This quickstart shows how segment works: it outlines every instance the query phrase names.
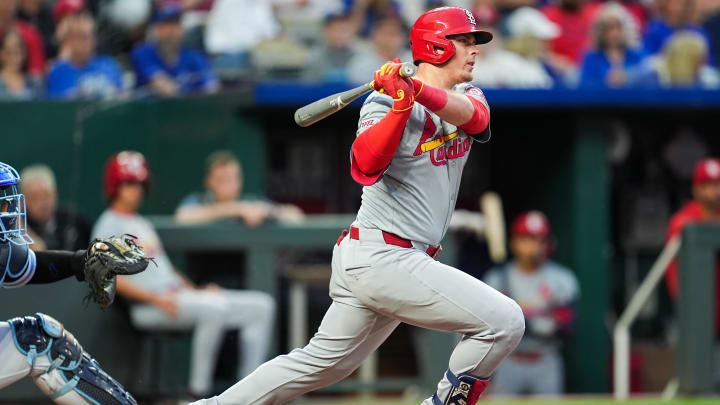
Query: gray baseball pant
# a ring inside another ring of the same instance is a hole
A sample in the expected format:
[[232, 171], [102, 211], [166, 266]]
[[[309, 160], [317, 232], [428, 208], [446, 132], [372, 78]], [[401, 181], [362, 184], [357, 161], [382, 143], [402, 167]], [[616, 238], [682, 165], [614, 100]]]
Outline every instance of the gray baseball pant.
[[[402, 322], [429, 329], [464, 334], [449, 359], [449, 370], [456, 375], [467, 373], [488, 378], [507, 355], [517, 346], [524, 332], [524, 318], [520, 307], [511, 299], [482, 282], [454, 268], [435, 261], [425, 253], [427, 245], [414, 243], [415, 248], [403, 248], [386, 244], [380, 230], [360, 229], [359, 241], [346, 237], [334, 247], [329, 295], [334, 299], [317, 332], [307, 345], [265, 363], [248, 376], [231, 387], [219, 396], [199, 401], [193, 404], [232, 405], [261, 404], [273, 405], [287, 402], [307, 392], [330, 385], [350, 375], [392, 332]], [[437, 388], [437, 396], [444, 399], [452, 386], [444, 375]], [[422, 405], [433, 405], [432, 398], [427, 398]]]
[[227, 330], [240, 329], [239, 350], [241, 357], [238, 377], [246, 376], [266, 359], [272, 334], [275, 308], [274, 299], [269, 295], [260, 291], [232, 290], [213, 291], [184, 289], [179, 291], [177, 296], [179, 317], [171, 318], [159, 308], [151, 305], [134, 305], [130, 311], [132, 323], [141, 330], [193, 330], [190, 379], [190, 391], [201, 394], [209, 392], [212, 387], [212, 377], [222, 343], [222, 338]]

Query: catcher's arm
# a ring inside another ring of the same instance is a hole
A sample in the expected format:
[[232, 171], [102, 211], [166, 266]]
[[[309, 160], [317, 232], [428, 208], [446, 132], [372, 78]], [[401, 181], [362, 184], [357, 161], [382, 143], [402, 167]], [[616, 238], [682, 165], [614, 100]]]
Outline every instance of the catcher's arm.
[[[74, 252], [70, 251], [47, 250], [34, 252], [36, 259], [35, 271], [32, 278], [27, 284], [44, 284], [51, 283], [63, 280], [72, 276], [76, 277], [78, 281], [85, 281], [85, 266], [88, 255], [88, 250], [78, 250]], [[89, 247], [90, 254], [94, 254], [95, 250], [107, 250], [108, 246], [101, 242], [95, 242]]]
[[36, 267], [32, 279], [27, 283], [32, 284], [44, 284], [56, 282], [74, 276], [80, 281], [86, 279], [83, 272], [87, 250], [79, 250], [74, 252], [68, 251], [57, 251], [49, 250], [35, 252], [36, 262]]

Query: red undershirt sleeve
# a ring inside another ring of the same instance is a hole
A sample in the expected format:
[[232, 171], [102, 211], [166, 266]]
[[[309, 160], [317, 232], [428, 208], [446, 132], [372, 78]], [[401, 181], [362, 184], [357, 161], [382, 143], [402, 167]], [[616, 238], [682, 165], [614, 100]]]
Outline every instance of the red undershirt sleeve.
[[401, 112], [389, 111], [382, 119], [360, 134], [353, 144], [351, 154], [351, 176], [358, 183], [365, 186], [373, 185], [382, 175], [394, 156], [411, 113], [412, 109]]
[[473, 135], [482, 133], [488, 127], [490, 118], [489, 110], [485, 104], [473, 97], [468, 96], [468, 98], [471, 102], [473, 104], [474, 110], [472, 118], [466, 123], [458, 127], [468, 134]]

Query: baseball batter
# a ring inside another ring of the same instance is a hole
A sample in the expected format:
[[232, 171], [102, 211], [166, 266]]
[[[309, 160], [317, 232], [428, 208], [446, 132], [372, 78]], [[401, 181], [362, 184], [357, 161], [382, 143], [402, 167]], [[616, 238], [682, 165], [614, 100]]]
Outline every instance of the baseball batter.
[[[65, 405], [105, 404], [110, 405], [137, 405], [135, 399], [117, 382], [103, 370], [97, 362], [82, 347], [72, 334], [64, 329], [63, 325], [48, 315], [38, 313], [32, 316], [18, 317], [0, 323], [0, 390], [27, 376], [31, 377], [36, 385], [55, 403]], [[73, 276], [85, 281], [84, 269], [88, 255], [86, 250], [71, 251], [33, 251], [28, 248], [33, 243], [27, 233], [24, 195], [17, 190], [21, 179], [15, 169], [0, 161], [0, 288], [17, 288], [27, 284], [42, 284], [56, 282]], [[103, 244], [93, 243], [91, 251], [103, 248]], [[116, 276], [111, 273], [103, 273], [103, 277]]]
[[370, 95], [361, 109], [357, 137], [351, 151], [351, 176], [363, 187], [362, 204], [356, 219], [348, 231], [344, 231], [334, 247], [330, 291], [333, 301], [317, 332], [308, 345], [269, 361], [217, 397], [196, 402], [200, 404], [277, 404], [289, 401], [309, 391], [330, 385], [350, 375], [370, 353], [377, 349], [401, 322], [430, 329], [459, 333], [464, 336], [451, 355], [448, 369], [441, 378], [434, 395], [424, 401], [423, 405], [474, 404], [487, 386], [489, 377], [504, 358], [516, 347], [524, 332], [524, 319], [520, 307], [511, 299], [480, 281], [454, 268], [434, 261], [454, 208], [462, 172], [473, 143], [489, 140], [489, 108], [482, 92], [469, 84], [479, 45], [491, 41], [492, 34], [478, 29], [471, 13], [463, 8], [447, 7], [428, 11], [415, 22], [410, 35], [413, 58], [419, 69], [415, 80], [399, 75], [400, 63], [390, 61], [375, 73], [374, 84], [376, 91]]

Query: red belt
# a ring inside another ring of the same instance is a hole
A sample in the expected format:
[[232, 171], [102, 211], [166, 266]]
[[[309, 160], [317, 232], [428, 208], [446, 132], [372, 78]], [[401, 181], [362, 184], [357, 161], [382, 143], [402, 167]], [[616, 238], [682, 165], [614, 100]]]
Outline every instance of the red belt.
[[[394, 234], [385, 231], [381, 231], [383, 236], [384, 241], [388, 244], [405, 248], [412, 248], [413, 246], [411, 241]], [[442, 249], [441, 246], [429, 246], [426, 251], [428, 255], [434, 258], [438, 255]], [[359, 230], [357, 227], [351, 226], [349, 231], [350, 238], [352, 239], [359, 240]], [[349, 233], [344, 229], [338, 241], [338, 246], [343, 238]]]
[[513, 358], [521, 362], [532, 363], [536, 362], [542, 358], [543, 354], [539, 352], [514, 352], [512, 355]]

